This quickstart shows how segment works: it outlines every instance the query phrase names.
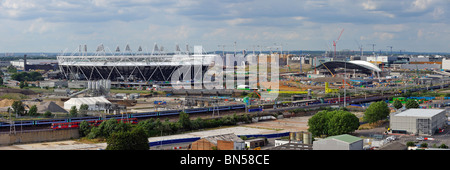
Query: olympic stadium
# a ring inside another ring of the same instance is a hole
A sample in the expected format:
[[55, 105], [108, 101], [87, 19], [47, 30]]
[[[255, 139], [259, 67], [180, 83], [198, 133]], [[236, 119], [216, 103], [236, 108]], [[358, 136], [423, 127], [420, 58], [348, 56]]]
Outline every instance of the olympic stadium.
[[[167, 82], [172, 80], [172, 76], [178, 75], [182, 81], [184, 76], [190, 75], [190, 77], [202, 76], [214, 60], [213, 59], [221, 56], [214, 54], [205, 54], [200, 46], [194, 46], [194, 53], [187, 52], [182, 52], [177, 44], [176, 48], [176, 52], [171, 54], [163, 52], [163, 47], [158, 48], [156, 43], [151, 53], [143, 53], [141, 46], [136, 52], [132, 52], [128, 44], [122, 53], [118, 45], [114, 52], [108, 51], [102, 44], [97, 47], [96, 53], [88, 53], [86, 45], [81, 46], [74, 52], [68, 55], [61, 54], [57, 57], [59, 68], [65, 78], [69, 80], [105, 80], [131, 82]], [[182, 67], [186, 69], [178, 69]], [[197, 69], [201, 67], [203, 69]]]

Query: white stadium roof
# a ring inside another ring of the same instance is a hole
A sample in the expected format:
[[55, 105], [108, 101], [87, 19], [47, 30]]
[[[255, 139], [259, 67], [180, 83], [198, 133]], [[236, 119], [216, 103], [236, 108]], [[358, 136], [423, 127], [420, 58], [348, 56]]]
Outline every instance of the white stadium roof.
[[362, 66], [368, 68], [369, 68], [374, 71], [381, 72], [382, 70], [380, 68], [369, 62], [360, 60], [355, 60], [351, 61], [347, 61], [350, 63]]

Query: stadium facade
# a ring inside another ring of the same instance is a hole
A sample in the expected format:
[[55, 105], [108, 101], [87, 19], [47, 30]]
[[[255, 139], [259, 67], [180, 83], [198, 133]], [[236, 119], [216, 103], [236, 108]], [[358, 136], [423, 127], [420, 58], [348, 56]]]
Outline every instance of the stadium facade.
[[[80, 46], [77, 53], [73, 53], [69, 55], [61, 55], [57, 57], [59, 68], [66, 79], [73, 80], [105, 80], [131, 82], [147, 82], [152, 81], [159, 82], [163, 82], [173, 81], [171, 76], [178, 75], [182, 81], [184, 76], [190, 75], [190, 77], [200, 77], [206, 72], [209, 66], [213, 63], [214, 59], [221, 56], [214, 54], [204, 54], [201, 46], [194, 46], [194, 53], [186, 52], [182, 53], [177, 45], [177, 51], [173, 54], [167, 54], [162, 52], [156, 45], [151, 54], [144, 54], [140, 46], [137, 53], [132, 53], [128, 45], [126, 47], [126, 53], [120, 53], [119, 47], [116, 48], [116, 52], [107, 54], [103, 45], [98, 46], [96, 53], [90, 54], [86, 52], [86, 45], [82, 51], [82, 46]], [[186, 69], [179, 69], [181, 68], [188, 68]]]

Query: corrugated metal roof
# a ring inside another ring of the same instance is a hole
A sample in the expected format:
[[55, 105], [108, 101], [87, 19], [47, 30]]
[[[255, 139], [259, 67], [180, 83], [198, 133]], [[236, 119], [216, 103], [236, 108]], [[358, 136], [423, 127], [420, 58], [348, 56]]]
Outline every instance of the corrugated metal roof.
[[216, 145], [217, 145], [217, 141], [219, 140], [224, 141], [231, 141], [241, 143], [245, 142], [243, 140], [233, 133], [229, 133], [231, 134], [226, 134], [211, 136], [205, 137], [203, 138]]
[[409, 109], [407, 110], [402, 112], [395, 115], [393, 116], [397, 116], [414, 117], [425, 117], [430, 118], [446, 110], [442, 109]]
[[85, 98], [71, 98], [70, 100], [66, 101], [66, 103], [77, 104], [85, 104], [92, 105], [96, 103], [96, 102], [105, 103], [112, 103], [109, 101], [104, 97], [87, 97]]

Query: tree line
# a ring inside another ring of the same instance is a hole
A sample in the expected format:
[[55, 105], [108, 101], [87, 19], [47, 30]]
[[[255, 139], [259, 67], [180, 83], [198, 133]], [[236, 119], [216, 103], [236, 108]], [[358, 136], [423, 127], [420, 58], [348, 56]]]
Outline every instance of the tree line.
[[[194, 120], [190, 120], [189, 114], [181, 112], [178, 121], [174, 122], [167, 120], [161, 122], [159, 118], [155, 119], [152, 118], [147, 120], [141, 121], [136, 125], [132, 125], [128, 123], [119, 122], [115, 119], [111, 119], [104, 121], [97, 127], [91, 125], [86, 121], [82, 121], [79, 127], [80, 137], [85, 137], [89, 139], [102, 138], [107, 140], [107, 150], [138, 150], [142, 149], [147, 150], [149, 149], [148, 142], [148, 138], [156, 136], [177, 134], [178, 133], [207, 128], [212, 128], [222, 126], [235, 125], [239, 122], [248, 123], [252, 122], [252, 116], [247, 114], [241, 115], [225, 116], [220, 118], [206, 119], [198, 118]], [[145, 142], [146, 146], [143, 146]]]
[[[324, 110], [319, 112], [313, 116], [308, 120], [309, 132], [311, 132], [313, 136], [331, 136], [352, 133], [359, 128], [359, 119], [353, 114], [347, 111], [343, 110]], [[383, 101], [373, 103], [368, 107], [364, 113], [363, 117], [363, 121], [370, 123], [374, 123], [380, 120], [384, 120], [389, 116], [390, 110], [387, 104]]]

